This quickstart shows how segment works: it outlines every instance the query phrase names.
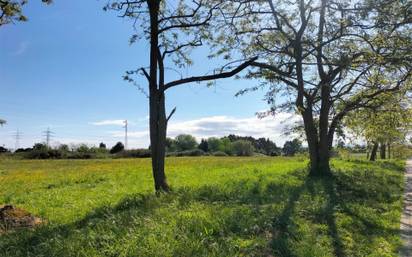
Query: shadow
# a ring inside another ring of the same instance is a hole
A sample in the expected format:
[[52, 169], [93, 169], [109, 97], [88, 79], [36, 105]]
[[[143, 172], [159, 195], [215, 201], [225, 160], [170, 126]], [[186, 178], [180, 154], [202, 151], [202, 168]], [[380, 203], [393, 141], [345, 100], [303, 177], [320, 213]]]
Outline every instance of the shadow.
[[291, 256], [295, 256], [291, 250], [290, 239], [296, 239], [296, 231], [292, 217], [295, 211], [296, 203], [299, 199], [302, 193], [308, 188], [312, 188], [312, 178], [308, 177], [303, 184], [303, 185], [293, 190], [285, 206], [279, 216], [274, 217], [272, 226], [273, 228], [272, 234], [273, 236], [271, 243], [271, 247], [276, 255], [281, 256], [287, 257]]
[[404, 173], [405, 171], [405, 167], [402, 163], [398, 162], [391, 161], [387, 160], [382, 161], [376, 162], [381, 168], [395, 170]]
[[336, 184], [334, 176], [330, 176], [332, 177], [321, 179], [322, 184], [325, 191], [327, 195], [327, 204], [325, 210], [326, 222], [328, 226], [328, 231], [333, 241], [334, 252], [335, 256], [340, 257], [345, 256], [343, 243], [342, 242], [337, 228], [335, 214], [336, 210], [339, 205], [339, 201], [336, 190]]

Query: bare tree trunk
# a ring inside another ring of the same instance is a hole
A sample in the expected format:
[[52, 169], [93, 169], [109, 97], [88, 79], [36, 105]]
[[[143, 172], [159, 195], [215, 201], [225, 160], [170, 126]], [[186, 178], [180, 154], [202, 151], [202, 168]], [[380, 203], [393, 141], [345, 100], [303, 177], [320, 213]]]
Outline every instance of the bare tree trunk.
[[[150, 35], [150, 66], [149, 85], [150, 94], [149, 98], [150, 112], [150, 136], [152, 160], [152, 170], [154, 179], [154, 183], [156, 192], [163, 191], [169, 191], [170, 189], [167, 183], [164, 169], [165, 157], [166, 129], [165, 98], [162, 77], [164, 72], [160, 66], [160, 59], [158, 41], [159, 33], [158, 24], [160, 1], [155, 1], [147, 0], [150, 14], [150, 26], [151, 30]], [[158, 67], [160, 71], [160, 80], [158, 83]]]
[[153, 94], [150, 98], [150, 136], [151, 142], [152, 164], [152, 168], [154, 180], [155, 188], [156, 192], [162, 191], [169, 192], [170, 188], [167, 182], [164, 168], [165, 164], [165, 155], [166, 133], [166, 124], [165, 101], [165, 97], [163, 92], [157, 92], [157, 94]]
[[310, 162], [309, 166], [310, 170], [310, 175], [317, 175], [319, 162], [318, 141], [317, 131], [314, 122], [312, 111], [308, 107], [302, 114], [302, 115], [304, 122], [305, 131], [308, 144], [308, 146]]
[[378, 143], [374, 143], [373, 146], [370, 156], [370, 159], [368, 160], [372, 161], [376, 161], [377, 153], [379, 145]]
[[321, 111], [319, 119], [319, 137], [318, 135], [314, 121], [312, 112], [312, 108], [307, 108], [307, 111], [305, 111], [304, 116], [305, 129], [308, 140], [309, 149], [310, 153], [310, 174], [313, 176], [324, 176], [330, 174], [331, 171], [330, 166], [330, 154], [331, 146], [333, 139], [334, 127], [329, 132], [329, 109], [330, 111], [329, 94], [330, 94], [329, 89], [327, 85], [323, 85], [322, 90], [322, 98]]
[[381, 143], [380, 146], [380, 158], [382, 159], [386, 159], [386, 145], [385, 143]]

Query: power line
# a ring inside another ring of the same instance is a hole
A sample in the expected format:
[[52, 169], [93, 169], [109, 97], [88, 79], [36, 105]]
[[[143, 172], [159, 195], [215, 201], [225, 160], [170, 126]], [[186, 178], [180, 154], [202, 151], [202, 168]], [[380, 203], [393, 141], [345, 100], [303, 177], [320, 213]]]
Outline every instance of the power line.
[[55, 136], [51, 134], [53, 134], [55, 133], [51, 131], [50, 128], [46, 128], [48, 129], [45, 131], [43, 131], [43, 136], [44, 136], [46, 141], [46, 145], [48, 146], [50, 145], [50, 141], [51, 137]]

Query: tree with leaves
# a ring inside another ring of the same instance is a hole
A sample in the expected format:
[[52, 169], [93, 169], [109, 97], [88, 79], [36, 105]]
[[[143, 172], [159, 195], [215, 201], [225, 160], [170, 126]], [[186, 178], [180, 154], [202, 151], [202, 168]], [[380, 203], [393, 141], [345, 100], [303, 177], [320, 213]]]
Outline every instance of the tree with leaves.
[[381, 160], [386, 158], [386, 150], [391, 148], [389, 146], [395, 142], [404, 142], [408, 133], [412, 127], [412, 104], [408, 96], [404, 93], [399, 92], [396, 94], [384, 94], [374, 100], [368, 108], [361, 108], [351, 113], [345, 118], [344, 123], [345, 127], [349, 129], [350, 132], [358, 138], [364, 139], [372, 148], [369, 157], [370, 161], [375, 161], [377, 157], [377, 153], [379, 148]]
[[[11, 23], [28, 21], [27, 20], [28, 18], [23, 14], [22, 10], [23, 6], [27, 4], [28, 0], [0, 0], [0, 26]], [[51, 4], [53, 0], [42, 0], [43, 3], [47, 4]]]
[[367, 106], [375, 98], [382, 94], [394, 92], [405, 86], [411, 74], [412, 46], [410, 23], [412, 15], [408, 1], [382, 0], [375, 1], [363, 0], [336, 1], [326, 0], [274, 0], [228, 0], [225, 6], [223, 26], [228, 28], [215, 38], [215, 53], [230, 57], [240, 55], [246, 58], [250, 56], [260, 56], [252, 65], [257, 68], [251, 70], [247, 77], [252, 78], [265, 79], [263, 84], [238, 92], [240, 94], [263, 87], [269, 88], [265, 99], [272, 107], [262, 115], [275, 114], [278, 110], [294, 111], [302, 116], [305, 134], [308, 143], [311, 175], [324, 175], [330, 173], [330, 158], [332, 145], [336, 131], [345, 116], [352, 111]]
[[6, 124], [7, 123], [6, 120], [0, 119], [0, 126], [2, 126]]
[[216, 70], [213, 74], [183, 77], [168, 82], [165, 74], [166, 66], [171, 63], [174, 69], [187, 68], [193, 63], [190, 57], [191, 50], [202, 46], [205, 39], [211, 38], [211, 23], [220, 14], [219, 9], [224, 1], [186, 0], [173, 1], [159, 0], [138, 0], [134, 1], [111, 1], [106, 5], [105, 10], [114, 10], [120, 12], [122, 18], [130, 18], [134, 23], [135, 28], [140, 27], [139, 32], [131, 37], [131, 43], [143, 37], [150, 42], [150, 48], [149, 67], [127, 72], [124, 79], [135, 84], [133, 75], [140, 74], [147, 78], [149, 105], [150, 138], [152, 157], [152, 166], [155, 188], [156, 192], [170, 190], [164, 170], [166, 135], [167, 125], [175, 109], [170, 114], [166, 116], [165, 99], [165, 92], [171, 88], [195, 82], [210, 81], [234, 76], [249, 66], [256, 58], [234, 62]]
[[284, 155], [287, 156], [293, 156], [298, 153], [301, 152], [302, 152], [302, 142], [298, 139], [296, 138], [291, 141], [287, 141], [285, 142], [282, 150]]

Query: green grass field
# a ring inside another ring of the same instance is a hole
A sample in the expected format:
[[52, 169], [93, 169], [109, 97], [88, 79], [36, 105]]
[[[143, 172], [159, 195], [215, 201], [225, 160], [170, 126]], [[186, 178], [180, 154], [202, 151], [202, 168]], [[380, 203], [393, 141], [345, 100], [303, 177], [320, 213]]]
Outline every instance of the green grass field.
[[399, 233], [404, 162], [400, 161], [370, 163], [358, 160], [350, 161], [333, 160], [334, 176], [327, 178], [308, 178], [305, 168], [308, 162], [303, 159], [256, 157], [245, 158], [225, 157], [197, 157], [191, 158], [167, 158], [167, 173], [169, 182], [173, 188], [173, 194], [156, 197], [153, 192], [149, 159], [65, 160], [32, 161], [12, 160], [0, 160], [0, 203], [14, 204], [48, 220], [48, 224], [33, 230], [23, 230], [0, 236], [0, 256], [183, 256], [358, 256], [396, 256], [400, 244]]

